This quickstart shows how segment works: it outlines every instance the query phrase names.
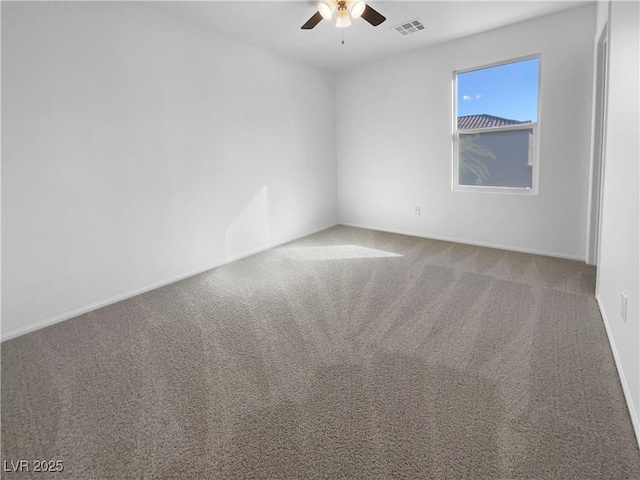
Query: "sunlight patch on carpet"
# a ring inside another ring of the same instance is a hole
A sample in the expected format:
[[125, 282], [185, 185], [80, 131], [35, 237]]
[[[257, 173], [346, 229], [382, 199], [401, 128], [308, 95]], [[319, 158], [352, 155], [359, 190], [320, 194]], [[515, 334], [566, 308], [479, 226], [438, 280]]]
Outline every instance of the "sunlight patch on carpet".
[[305, 261], [354, 259], [371, 258], [402, 257], [403, 255], [382, 250], [355, 245], [336, 245], [332, 246], [306, 247], [290, 247], [281, 249], [281, 253], [285, 256], [292, 259]]

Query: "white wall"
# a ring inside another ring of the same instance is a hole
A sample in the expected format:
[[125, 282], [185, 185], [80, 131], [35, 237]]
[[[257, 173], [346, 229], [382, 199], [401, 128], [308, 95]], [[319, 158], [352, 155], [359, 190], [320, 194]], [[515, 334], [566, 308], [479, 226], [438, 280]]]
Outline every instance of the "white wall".
[[[340, 73], [337, 77], [338, 151], [338, 191], [339, 219], [341, 223], [412, 233], [418, 235], [541, 253], [580, 259], [584, 259], [589, 174], [593, 43], [596, 8], [592, 5], [548, 16], [414, 52]], [[538, 195], [525, 195], [452, 192], [452, 85], [453, 71], [511, 59], [536, 53], [542, 53], [540, 176]], [[421, 206], [421, 217], [413, 217], [413, 206]]]
[[336, 223], [335, 99], [334, 76], [258, 49], [214, 34], [138, 4], [113, 2], [3, 2], [2, 9], [2, 331], [4, 339], [118, 298], [224, 262], [272, 244], [284, 242]]
[[[640, 441], [640, 323], [640, 309], [639, 305], [640, 289], [640, 139], [640, 99], [639, 95], [640, 75], [640, 10], [638, 2], [624, 2], [616, 1], [611, 3], [609, 26], [609, 83], [601, 230], [599, 263], [597, 273], [598, 290], [597, 296], [607, 329], [636, 432]], [[627, 319], [626, 324], [621, 317], [621, 294], [624, 290], [628, 294]], [[602, 25], [606, 20], [606, 12], [603, 8], [599, 13], [598, 25]]]

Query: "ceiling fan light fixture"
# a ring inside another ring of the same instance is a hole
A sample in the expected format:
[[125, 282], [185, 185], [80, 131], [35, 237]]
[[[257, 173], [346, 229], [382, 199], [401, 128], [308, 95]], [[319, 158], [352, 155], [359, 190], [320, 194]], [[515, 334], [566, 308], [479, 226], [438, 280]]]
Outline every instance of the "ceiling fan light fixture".
[[338, 11], [337, 19], [336, 23], [336, 27], [341, 28], [347, 27], [351, 25], [351, 20], [348, 13], [346, 9], [343, 9]]
[[[350, 26], [352, 22], [351, 18], [361, 18], [371, 25], [375, 27], [386, 21], [386, 18], [370, 6], [363, 0], [321, 0], [318, 4], [318, 11], [308, 20], [301, 26], [301, 30], [309, 30], [314, 28], [324, 19], [331, 19], [336, 11], [336, 27], [341, 28]], [[421, 28], [416, 26], [417, 30]]]
[[359, 18], [362, 14], [364, 11], [366, 7], [366, 3], [363, 1], [357, 1], [353, 3], [352, 3], [350, 11], [351, 13], [351, 17], [355, 18]]
[[325, 2], [320, 2], [318, 5], [318, 10], [324, 19], [331, 19], [331, 18], [333, 14], [334, 8], [327, 3]]

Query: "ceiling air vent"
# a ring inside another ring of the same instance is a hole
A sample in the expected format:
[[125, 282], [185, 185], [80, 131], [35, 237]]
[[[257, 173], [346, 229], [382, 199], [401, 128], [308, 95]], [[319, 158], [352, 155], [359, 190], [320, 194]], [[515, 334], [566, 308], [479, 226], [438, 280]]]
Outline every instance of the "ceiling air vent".
[[420, 31], [425, 29], [425, 27], [421, 20], [417, 18], [413, 20], [405, 22], [396, 26], [392, 27], [402, 35], [406, 35]]

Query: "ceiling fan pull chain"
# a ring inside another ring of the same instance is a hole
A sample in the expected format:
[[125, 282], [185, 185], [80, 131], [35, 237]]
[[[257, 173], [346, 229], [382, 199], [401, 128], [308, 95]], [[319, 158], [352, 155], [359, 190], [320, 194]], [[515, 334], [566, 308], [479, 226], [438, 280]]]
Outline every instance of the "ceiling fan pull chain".
[[345, 44], [344, 39], [344, 28], [341, 29], [342, 39], [341, 44], [343, 45]]

